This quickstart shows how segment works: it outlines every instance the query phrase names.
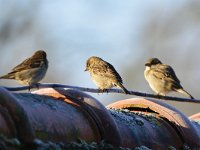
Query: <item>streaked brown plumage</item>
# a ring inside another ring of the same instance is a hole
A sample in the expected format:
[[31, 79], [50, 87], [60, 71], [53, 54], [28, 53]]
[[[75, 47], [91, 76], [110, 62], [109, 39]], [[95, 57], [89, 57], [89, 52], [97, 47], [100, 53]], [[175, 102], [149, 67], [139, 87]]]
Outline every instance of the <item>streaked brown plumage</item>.
[[129, 91], [122, 85], [123, 83], [122, 79], [113, 66], [109, 63], [98, 57], [94, 56], [92, 56], [87, 60], [86, 67], [85, 71], [89, 71], [91, 76], [92, 81], [95, 83], [100, 90], [104, 90], [109, 89], [115, 86], [122, 88], [122, 91], [123, 89], [124, 93], [129, 94]]
[[13, 68], [11, 72], [5, 75], [0, 77], [0, 79], [13, 79], [20, 83], [20, 84], [32, 86], [31, 85], [38, 83], [41, 79], [42, 80], [45, 75], [48, 68], [48, 61], [46, 57], [46, 52], [42, 50], [38, 50], [29, 58], [28, 58], [21, 63], [15, 67]]
[[158, 59], [156, 58], [150, 58], [145, 64], [146, 67], [144, 73], [145, 78], [154, 92], [159, 95], [165, 95], [170, 92], [173, 91], [181, 93], [193, 99], [193, 98], [188, 92], [184, 90], [180, 83], [180, 82], [171, 66], [164, 64]]

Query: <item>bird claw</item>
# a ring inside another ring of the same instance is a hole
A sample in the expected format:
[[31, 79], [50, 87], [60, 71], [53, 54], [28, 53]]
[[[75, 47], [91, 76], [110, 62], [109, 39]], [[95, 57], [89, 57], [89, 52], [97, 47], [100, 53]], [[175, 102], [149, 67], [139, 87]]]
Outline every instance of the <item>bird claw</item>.
[[104, 93], [107, 92], [108, 94], [108, 89], [98, 89], [99, 94], [100, 93]]
[[36, 83], [35, 85], [38, 90], [39, 90], [39, 87], [40, 83]]
[[31, 89], [31, 86], [29, 84], [28, 91], [29, 93]]
[[28, 92], [31, 92], [32, 85], [29, 85], [28, 90]]
[[30, 92], [32, 87], [33, 89], [34, 87], [38, 89], [36, 90], [39, 90], [39, 87], [40, 83], [34, 83], [36, 84], [29, 85], [28, 91]]
[[164, 95], [160, 95], [159, 93], [156, 93], [155, 95], [158, 99], [162, 99], [160, 98]]

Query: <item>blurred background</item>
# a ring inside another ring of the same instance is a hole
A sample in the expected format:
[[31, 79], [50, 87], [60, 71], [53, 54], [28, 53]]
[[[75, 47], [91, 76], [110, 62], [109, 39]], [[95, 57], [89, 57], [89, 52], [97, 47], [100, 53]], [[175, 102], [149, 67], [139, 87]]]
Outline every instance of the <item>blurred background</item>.
[[[200, 99], [200, 94], [198, 86], [200, 83], [200, 18], [200, 1], [196, 0], [161, 0], [141, 0], [128, 0], [124, 1], [118, 0], [72, 0], [74, 1], [66, 0], [53, 1], [47, 0], [36, 0], [32, 1], [22, 0], [18, 1], [6, 0], [8, 1], [0, 0], [0, 75], [6, 74], [14, 67], [26, 58], [31, 56], [36, 50], [43, 49], [48, 53], [49, 67], [46, 77], [42, 82], [53, 83], [60, 83], [70, 85], [96, 88], [90, 78], [89, 73], [84, 71], [87, 58], [94, 55], [98, 56], [111, 63], [123, 78], [124, 84], [128, 89], [151, 93], [153, 93], [143, 76], [145, 61], [151, 57], [157, 57], [164, 63], [170, 64], [175, 70], [177, 75], [181, 81], [183, 87], [196, 98]], [[188, 116], [200, 111], [200, 104], [173, 102], [167, 102], [183, 112]], [[121, 94], [90, 94], [106, 105], [118, 100], [134, 97]], [[20, 86], [15, 81], [7, 80], [0, 80], [0, 85], [5, 86]], [[184, 97], [181, 94], [171, 93], [168, 95]]]

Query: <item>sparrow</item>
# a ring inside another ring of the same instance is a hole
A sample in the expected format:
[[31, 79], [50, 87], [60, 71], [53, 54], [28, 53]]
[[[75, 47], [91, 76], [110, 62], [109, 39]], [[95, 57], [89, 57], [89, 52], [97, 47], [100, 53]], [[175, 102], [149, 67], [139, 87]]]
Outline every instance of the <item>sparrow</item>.
[[115, 86], [121, 88], [125, 94], [130, 94], [130, 92], [122, 85], [123, 83], [121, 76], [119, 75], [113, 66], [109, 63], [98, 57], [94, 56], [93, 56], [89, 58], [86, 63], [86, 67], [85, 71], [89, 71], [92, 80], [96, 85], [99, 89], [100, 90], [104, 91]]
[[[27, 85], [32, 86], [30, 85], [36, 84], [43, 79], [47, 71], [48, 67], [48, 63], [47, 56], [46, 52], [42, 50], [38, 50], [29, 58], [28, 58], [18, 65], [12, 69], [12, 71], [5, 75], [0, 77], [0, 79], [13, 79], [17, 81], [18, 82], [23, 85]], [[29, 89], [30, 91], [30, 88]]]
[[177, 77], [172, 67], [168, 65], [164, 64], [157, 58], [149, 58], [145, 64], [146, 67], [145, 68], [144, 74], [145, 78], [149, 84], [151, 88], [156, 94], [165, 96], [167, 94], [172, 91], [181, 93], [191, 98], [192, 99], [194, 99], [188, 92], [184, 90], [180, 83], [180, 81]]

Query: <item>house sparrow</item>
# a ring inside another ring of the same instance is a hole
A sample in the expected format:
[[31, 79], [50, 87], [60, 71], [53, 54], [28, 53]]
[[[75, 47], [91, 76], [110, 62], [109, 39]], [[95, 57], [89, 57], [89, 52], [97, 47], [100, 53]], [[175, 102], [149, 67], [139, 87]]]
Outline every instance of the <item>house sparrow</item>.
[[99, 89], [104, 91], [115, 86], [120, 87], [123, 91], [123, 92], [127, 94], [131, 93], [121, 84], [123, 83], [122, 79], [113, 66], [109, 63], [98, 57], [94, 56], [92, 56], [87, 60], [86, 67], [85, 71], [89, 71], [91, 76], [92, 81], [96, 84]]
[[20, 64], [13, 68], [12, 71], [5, 75], [0, 77], [0, 79], [13, 79], [20, 83], [20, 84], [27, 85], [32, 86], [30, 85], [36, 84], [41, 80], [43, 79], [45, 75], [48, 68], [48, 61], [46, 57], [46, 52], [42, 50], [38, 50], [29, 58], [28, 58], [25, 60]]
[[180, 82], [171, 66], [164, 64], [158, 59], [156, 58], [150, 58], [145, 64], [146, 67], [144, 73], [145, 78], [154, 92], [155, 92], [159, 95], [164, 95], [164, 96], [168, 93], [172, 91], [178, 92], [183, 94], [193, 99], [193, 98], [188, 92], [184, 90], [180, 83]]

